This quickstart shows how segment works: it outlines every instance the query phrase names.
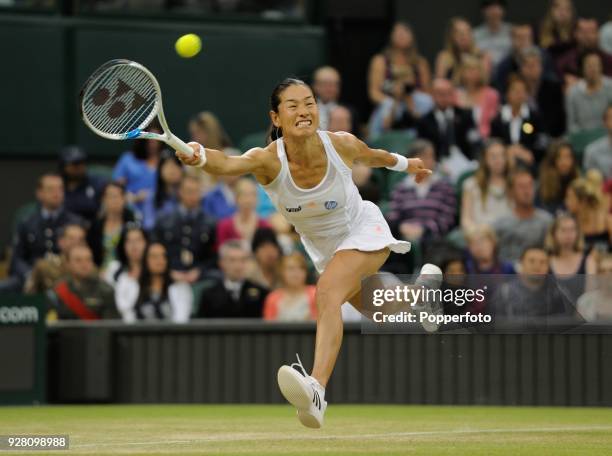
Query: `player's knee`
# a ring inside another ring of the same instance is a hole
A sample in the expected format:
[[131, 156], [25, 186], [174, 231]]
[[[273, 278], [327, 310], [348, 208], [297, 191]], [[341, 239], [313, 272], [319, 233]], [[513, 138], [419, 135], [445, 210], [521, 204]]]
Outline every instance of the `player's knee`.
[[338, 289], [338, 286], [334, 287], [333, 284], [328, 281], [322, 281], [320, 280], [316, 288], [316, 298], [317, 306], [320, 310], [332, 308], [339, 308], [345, 300], [342, 294]]

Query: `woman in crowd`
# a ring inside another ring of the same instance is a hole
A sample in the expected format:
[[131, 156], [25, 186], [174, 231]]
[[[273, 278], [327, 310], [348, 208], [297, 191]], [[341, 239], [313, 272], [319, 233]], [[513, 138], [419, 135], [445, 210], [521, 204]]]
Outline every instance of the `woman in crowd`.
[[277, 239], [276, 234], [272, 228], [258, 228], [255, 232], [252, 242], [252, 250], [254, 259], [249, 276], [250, 280], [270, 290], [278, 288], [281, 284], [281, 280], [278, 269], [278, 264], [283, 255], [281, 248]]
[[576, 20], [575, 8], [571, 0], [551, 0], [547, 12], [540, 25], [539, 34], [539, 45], [549, 53], [555, 62], [561, 56], [573, 46], [574, 42], [574, 31]]
[[112, 261], [107, 269], [104, 277], [106, 281], [115, 287], [117, 294], [121, 294], [121, 283], [125, 280], [139, 281], [144, 251], [148, 241], [147, 233], [138, 224], [132, 223], [124, 226], [116, 248], [116, 259]]
[[[154, 194], [157, 175], [157, 169], [164, 143], [156, 140], [142, 139], [136, 139], [131, 150], [126, 152], [120, 158], [113, 171], [112, 179], [125, 185], [127, 192], [127, 200], [136, 210], [142, 218], [144, 228], [148, 230], [153, 227], [155, 221], [153, 215], [146, 212], [146, 206], [150, 205]], [[155, 122], [147, 127], [148, 132], [163, 134], [161, 127]]]
[[[226, 132], [218, 118], [211, 111], [204, 111], [193, 116], [188, 125], [191, 140], [199, 143], [207, 147], [222, 151], [233, 155], [239, 153], [233, 146], [230, 137]], [[205, 195], [211, 191], [217, 182], [214, 176], [206, 174], [194, 172], [191, 168], [187, 168], [187, 173], [196, 176], [201, 180], [203, 193]]]
[[491, 124], [491, 136], [501, 138], [509, 147], [509, 152], [516, 160], [533, 169], [540, 163], [547, 141], [547, 137], [543, 130], [543, 126], [540, 114], [528, 106], [528, 87], [526, 81], [515, 74], [509, 78], [506, 94], [506, 103], [501, 108], [499, 113], [493, 120]]
[[539, 206], [552, 213], [564, 208], [564, 201], [567, 190], [571, 182], [580, 176], [580, 174], [571, 143], [564, 140], [556, 140], [549, 147], [545, 159], [541, 162], [539, 177], [539, 189], [538, 194]]
[[497, 237], [492, 227], [488, 225], [476, 225], [465, 231], [465, 236], [467, 241], [468, 251], [468, 255], [465, 263], [466, 269], [469, 274], [510, 274], [514, 273], [514, 269], [511, 263], [502, 261], [498, 258], [497, 251]]
[[586, 177], [575, 179], [568, 187], [565, 199], [565, 205], [568, 211], [576, 218], [579, 227], [584, 236], [587, 253], [595, 246], [604, 250], [609, 250], [612, 233], [612, 216], [608, 211], [608, 204], [603, 194], [602, 189], [601, 175], [595, 169], [588, 172]]
[[88, 232], [88, 242], [92, 250], [94, 261], [99, 268], [100, 272], [104, 275], [110, 265], [116, 258], [116, 249], [120, 239], [122, 231], [127, 223], [134, 222], [134, 215], [130, 209], [126, 207], [126, 194], [125, 187], [121, 184], [117, 182], [112, 182], [107, 184], [103, 190], [99, 215], [94, 221]]
[[155, 194], [152, 203], [155, 220], [159, 215], [168, 213], [174, 210], [178, 205], [178, 191], [180, 183], [185, 171], [180, 161], [176, 158], [175, 154], [168, 150], [164, 150], [158, 166], [156, 188]]
[[456, 84], [460, 84], [460, 78], [461, 68], [464, 58], [469, 55], [480, 60], [486, 76], [491, 74], [491, 59], [487, 54], [478, 49], [473, 38], [472, 29], [468, 21], [460, 17], [454, 17], [450, 19], [446, 34], [446, 41], [445, 48], [439, 52], [436, 59], [435, 72], [435, 77], [450, 79]]
[[558, 281], [569, 293], [575, 303], [579, 296], [585, 291], [585, 274], [593, 274], [595, 270], [592, 255], [587, 256], [584, 246], [584, 240], [576, 219], [568, 213], [561, 213], [555, 219], [548, 231], [545, 241], [545, 246], [549, 253], [551, 273], [556, 277]]
[[280, 273], [283, 283], [283, 287], [273, 291], [267, 296], [264, 306], [263, 315], [265, 320], [290, 321], [294, 321], [315, 320], [317, 313], [315, 297], [316, 286], [312, 285], [307, 285], [307, 265], [304, 256], [297, 252], [291, 254], [282, 258], [280, 266]]
[[579, 315], [589, 322], [612, 321], [612, 254], [608, 253], [604, 253], [597, 256], [596, 265], [595, 287], [583, 295], [578, 300], [577, 310]]
[[511, 201], [508, 196], [509, 180], [512, 169], [511, 158], [505, 145], [498, 139], [491, 138], [487, 141], [481, 155], [479, 167], [474, 175], [466, 179], [463, 184], [461, 207], [461, 226], [464, 230], [468, 230], [478, 225], [485, 224], [491, 224], [497, 219], [511, 212]]
[[140, 277], [138, 282], [133, 281], [128, 283], [123, 287], [121, 296], [117, 296], [117, 307], [122, 316], [124, 322], [131, 323], [142, 320], [164, 320], [179, 323], [188, 322], [191, 313], [193, 302], [193, 296], [191, 288], [188, 284], [181, 282], [173, 283], [171, 279], [166, 250], [162, 243], [153, 242], [147, 246], [144, 253]]
[[220, 220], [217, 226], [217, 246], [221, 245], [228, 240], [233, 239], [243, 239], [250, 243], [257, 228], [265, 227], [269, 227], [269, 223], [258, 216], [256, 212], [257, 198], [257, 188], [255, 182], [249, 178], [244, 177], [239, 179], [235, 187], [236, 195], [236, 212], [230, 217]]
[[499, 96], [498, 92], [487, 84], [488, 76], [485, 71], [482, 60], [472, 55], [466, 55], [463, 59], [460, 71], [460, 86], [457, 92], [457, 103], [461, 108], [472, 109], [474, 116], [475, 123], [478, 127], [480, 135], [484, 139], [488, 138], [490, 134], [490, 123], [497, 114], [499, 107]]

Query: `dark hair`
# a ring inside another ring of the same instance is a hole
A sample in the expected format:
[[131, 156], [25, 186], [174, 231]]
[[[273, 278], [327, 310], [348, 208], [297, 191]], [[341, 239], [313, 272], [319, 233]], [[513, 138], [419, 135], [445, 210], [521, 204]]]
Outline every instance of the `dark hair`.
[[[152, 140], [146, 139], [136, 139], [133, 144], [132, 148], [132, 152], [135, 157], [140, 160], [147, 160], [147, 150], [146, 146], [147, 142]], [[148, 131], [153, 130], [163, 131], [162, 127], [157, 120], [152, 121], [147, 128]]]
[[532, 245], [528, 245], [521, 251], [520, 260], [522, 261], [527, 253], [532, 250], [538, 250], [544, 252], [549, 257], [549, 253], [545, 247], [541, 244], [530, 244]]
[[[166, 253], [167, 264], [166, 262], [166, 269], [163, 274], [163, 283], [161, 297], [162, 302], [168, 298], [168, 289], [173, 282], [170, 275], [170, 269], [165, 246], [159, 242], [152, 242], [147, 244], [143, 256], [142, 261], [141, 274], [139, 280], [139, 292], [135, 307], [137, 315], [140, 315], [140, 308], [150, 296], [150, 289], [152, 281], [152, 276], [148, 267], [147, 258], [151, 248], [155, 245], [161, 245]], [[156, 315], [161, 319], [162, 315]]]
[[530, 176], [533, 180], [535, 180], [535, 176], [531, 170], [524, 166], [518, 165], [520, 166], [516, 166], [510, 175], [509, 179], [510, 187], [513, 187], [517, 176], [526, 174]]
[[148, 243], [148, 236], [145, 230], [137, 223], [126, 223], [121, 232], [119, 240], [116, 246], [115, 251], [116, 257], [120, 264], [119, 268], [113, 276], [114, 281], [116, 281], [121, 273], [125, 271], [129, 267], [128, 260], [127, 256], [125, 252], [125, 246], [127, 239], [129, 233], [133, 231], [139, 231], [142, 235], [145, 240], [145, 243]]
[[590, 56], [595, 55], [603, 65], [603, 61], [601, 56], [597, 50], [587, 50], [580, 55], [578, 61], [578, 72], [581, 77], [584, 77], [584, 63]]
[[172, 151], [168, 149], [163, 149], [157, 168], [156, 188], [154, 198], [154, 208], [159, 209], [163, 203], [169, 196], [162, 178], [161, 170], [165, 163], [169, 160], [173, 160], [178, 166], [182, 168], [182, 165], [180, 161]]
[[502, 0], [484, 0], [482, 1], [481, 2], [481, 9], [484, 9], [490, 6], [496, 5], [500, 6], [505, 9], [506, 7], [506, 2]]
[[251, 246], [253, 254], [261, 245], [270, 244], [274, 245], [282, 255], [282, 251], [279, 244], [277, 239], [276, 234], [272, 228], [262, 227], [255, 230], [252, 241]]
[[421, 156], [426, 150], [431, 148], [435, 154], [435, 149], [434, 144], [430, 141], [426, 139], [416, 139], [409, 146], [407, 155], [409, 158], [413, 158]]
[[[281, 102], [280, 97], [285, 90], [291, 86], [300, 85], [307, 87], [314, 93], [311, 87], [307, 83], [300, 79], [294, 78], [286, 78], [275, 86], [270, 96], [269, 101], [270, 110], [278, 113], [278, 108]], [[276, 128], [272, 122], [268, 130], [267, 141], [268, 144], [283, 136], [281, 127]]]
[[106, 191], [111, 187], [113, 187], [118, 188], [121, 192], [122, 195], [124, 195], [126, 191], [126, 188], [124, 184], [118, 181], [111, 181], [107, 183], [106, 183], [103, 188], [101, 192], [101, 195], [105, 195]]

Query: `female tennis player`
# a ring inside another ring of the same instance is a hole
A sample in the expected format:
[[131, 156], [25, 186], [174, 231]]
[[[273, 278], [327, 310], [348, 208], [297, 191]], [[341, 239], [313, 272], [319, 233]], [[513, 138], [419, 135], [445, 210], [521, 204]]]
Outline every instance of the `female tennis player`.
[[[337, 359], [343, 335], [341, 305], [347, 301], [361, 311], [360, 292], [362, 278], [377, 273], [391, 252], [407, 253], [411, 243], [394, 239], [379, 207], [368, 201], [363, 201], [351, 178], [351, 166], [357, 161], [372, 167], [385, 167], [395, 171], [413, 173], [418, 183], [431, 174], [420, 159], [408, 159], [398, 154], [372, 149], [351, 134], [318, 131], [319, 115], [316, 100], [310, 87], [299, 79], [286, 79], [275, 88], [270, 98], [270, 115], [273, 126], [270, 144], [264, 148], [253, 148], [241, 156], [229, 157], [216, 150], [203, 148], [199, 143], [188, 143], [194, 152], [193, 157], [177, 151], [177, 156], [187, 165], [196, 166], [213, 175], [239, 175], [252, 173], [268, 194], [279, 212], [294, 226], [320, 275], [316, 290], [316, 300], [318, 311], [314, 365], [311, 375], [307, 374], [300, 361], [289, 366], [282, 366], [278, 373], [279, 386], [284, 397], [297, 408], [298, 417], [306, 427], [321, 428], [327, 403], [324, 399], [325, 388]], [[426, 265], [420, 274], [442, 274], [436, 266]]]

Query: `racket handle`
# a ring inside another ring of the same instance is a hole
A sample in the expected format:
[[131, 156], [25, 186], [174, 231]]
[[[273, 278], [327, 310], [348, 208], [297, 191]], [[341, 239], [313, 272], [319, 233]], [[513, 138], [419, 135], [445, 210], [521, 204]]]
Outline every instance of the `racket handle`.
[[188, 145], [180, 139], [170, 133], [168, 137], [165, 142], [174, 149], [189, 155], [190, 157], [193, 156], [193, 149]]

